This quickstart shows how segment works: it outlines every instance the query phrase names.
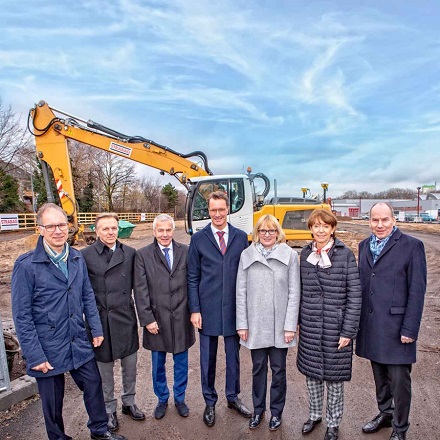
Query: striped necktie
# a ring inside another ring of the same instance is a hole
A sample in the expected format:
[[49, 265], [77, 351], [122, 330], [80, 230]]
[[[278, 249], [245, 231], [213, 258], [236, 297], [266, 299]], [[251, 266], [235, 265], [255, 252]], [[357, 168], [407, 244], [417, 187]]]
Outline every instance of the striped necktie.
[[166, 260], [169, 268], [171, 270], [172, 266], [171, 268], [171, 262], [169, 254], [170, 249], [168, 248], [164, 248], [163, 251], [165, 255]]
[[220, 231], [216, 233], [219, 237], [219, 242], [221, 253], [224, 255], [226, 251], [226, 244], [224, 238], [225, 231]]

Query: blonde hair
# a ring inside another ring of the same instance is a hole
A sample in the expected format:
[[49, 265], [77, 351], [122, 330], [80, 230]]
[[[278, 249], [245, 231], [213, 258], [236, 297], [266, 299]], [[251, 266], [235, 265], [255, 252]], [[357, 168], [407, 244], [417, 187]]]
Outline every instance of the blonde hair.
[[259, 231], [260, 227], [264, 224], [271, 228], [277, 230], [277, 236], [276, 243], [283, 243], [287, 240], [284, 232], [278, 220], [274, 216], [270, 214], [266, 214], [259, 218], [259, 219], [254, 226], [252, 234], [252, 241], [255, 243], [260, 241]]

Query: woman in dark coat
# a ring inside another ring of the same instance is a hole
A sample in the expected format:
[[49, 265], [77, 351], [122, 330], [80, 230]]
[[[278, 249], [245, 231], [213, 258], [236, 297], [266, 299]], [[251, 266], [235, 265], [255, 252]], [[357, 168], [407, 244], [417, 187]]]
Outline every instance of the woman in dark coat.
[[308, 220], [308, 226], [312, 233], [314, 241], [302, 249], [300, 260], [301, 282], [300, 328], [297, 364], [299, 371], [306, 376], [309, 399], [309, 418], [302, 428], [303, 434], [309, 434], [322, 419], [324, 388], [324, 381], [327, 385], [327, 403], [326, 414], [327, 428], [324, 440], [337, 440], [338, 430], [343, 412], [343, 398], [344, 382], [351, 379], [352, 366], [353, 340], [357, 333], [361, 307], [361, 291], [358, 270], [353, 252], [335, 237], [337, 219], [328, 209], [313, 210]]

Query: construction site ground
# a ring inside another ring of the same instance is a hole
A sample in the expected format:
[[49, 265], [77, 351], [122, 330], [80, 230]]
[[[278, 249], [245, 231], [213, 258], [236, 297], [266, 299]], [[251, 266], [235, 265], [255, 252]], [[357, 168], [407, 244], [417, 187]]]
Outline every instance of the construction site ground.
[[[118, 416], [120, 423], [119, 433], [131, 440], [195, 440], [212, 439], [231, 440], [254, 439], [286, 439], [293, 440], [302, 439], [301, 427], [308, 417], [308, 403], [304, 377], [296, 369], [296, 348], [289, 350], [288, 359], [288, 379], [287, 400], [280, 430], [273, 432], [268, 431], [269, 413], [257, 430], [249, 431], [248, 420], [227, 408], [224, 392], [225, 365], [223, 346], [219, 346], [216, 382], [219, 398], [216, 408], [216, 425], [212, 428], [206, 427], [202, 420], [204, 401], [201, 395], [198, 340], [190, 350], [189, 382], [186, 397], [190, 412], [188, 419], [179, 417], [171, 399], [167, 414], [162, 420], [156, 420], [153, 416], [156, 400], [152, 388], [150, 353], [141, 347], [138, 359], [137, 404], [147, 414], [146, 421], [137, 422], [122, 414], [119, 403]], [[440, 246], [440, 224], [405, 224], [398, 225], [404, 231], [424, 241], [428, 263], [428, 283], [423, 320], [418, 343], [418, 360], [413, 369], [413, 397], [409, 432], [407, 438], [411, 440], [433, 440], [439, 438], [438, 430], [440, 399], [440, 268], [439, 264]], [[357, 439], [384, 440], [389, 438], [391, 430], [385, 429], [375, 434], [363, 435], [361, 428], [365, 422], [377, 414], [373, 381], [369, 362], [354, 356], [352, 381], [345, 384], [345, 404], [344, 415], [340, 428], [340, 440]], [[0, 413], [0, 440], [46, 439], [40, 402], [37, 395]], [[15, 259], [34, 242], [27, 233], [4, 234], [0, 233], [0, 312], [4, 326], [11, 325], [10, 278]], [[76, 440], [83, 440], [91, 438], [86, 426], [87, 418], [81, 394], [67, 374], [64, 407], [64, 417], [66, 432]], [[370, 234], [366, 221], [340, 221], [338, 225], [338, 236], [357, 253], [357, 243]], [[248, 349], [241, 349], [241, 398], [252, 408], [251, 393], [251, 359]], [[139, 224], [130, 237], [121, 241], [135, 248], [140, 248], [152, 242], [151, 224]], [[11, 379], [15, 379], [24, 373], [24, 363], [19, 355], [15, 359]], [[180, 242], [189, 243], [190, 238], [186, 235], [182, 223], [178, 222], [174, 237]], [[324, 438], [325, 422], [307, 437], [311, 440]], [[168, 379], [172, 384], [172, 359], [167, 362]], [[120, 392], [119, 365], [117, 371], [117, 394]], [[290, 243], [299, 249], [303, 243]]]

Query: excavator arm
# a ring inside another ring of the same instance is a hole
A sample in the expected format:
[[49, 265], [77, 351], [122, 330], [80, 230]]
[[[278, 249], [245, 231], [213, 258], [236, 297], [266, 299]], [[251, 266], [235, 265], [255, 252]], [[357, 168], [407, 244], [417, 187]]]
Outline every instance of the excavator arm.
[[[41, 101], [30, 110], [28, 120], [28, 129], [35, 137], [37, 156], [42, 164], [47, 189], [50, 188], [47, 167], [51, 167], [62, 206], [69, 218], [72, 236], [78, 232], [77, 207], [74, 191], [72, 173], [69, 156], [67, 140], [70, 139], [152, 167], [176, 177], [182, 184], [188, 187], [191, 178], [212, 175], [206, 155], [200, 151], [195, 151], [188, 154], [181, 154], [169, 148], [139, 136], [131, 137], [108, 128], [90, 120], [86, 121], [50, 107], [45, 101]], [[197, 158], [199, 162], [194, 162], [189, 158]], [[49, 195], [49, 201], [53, 201], [53, 197]]]

